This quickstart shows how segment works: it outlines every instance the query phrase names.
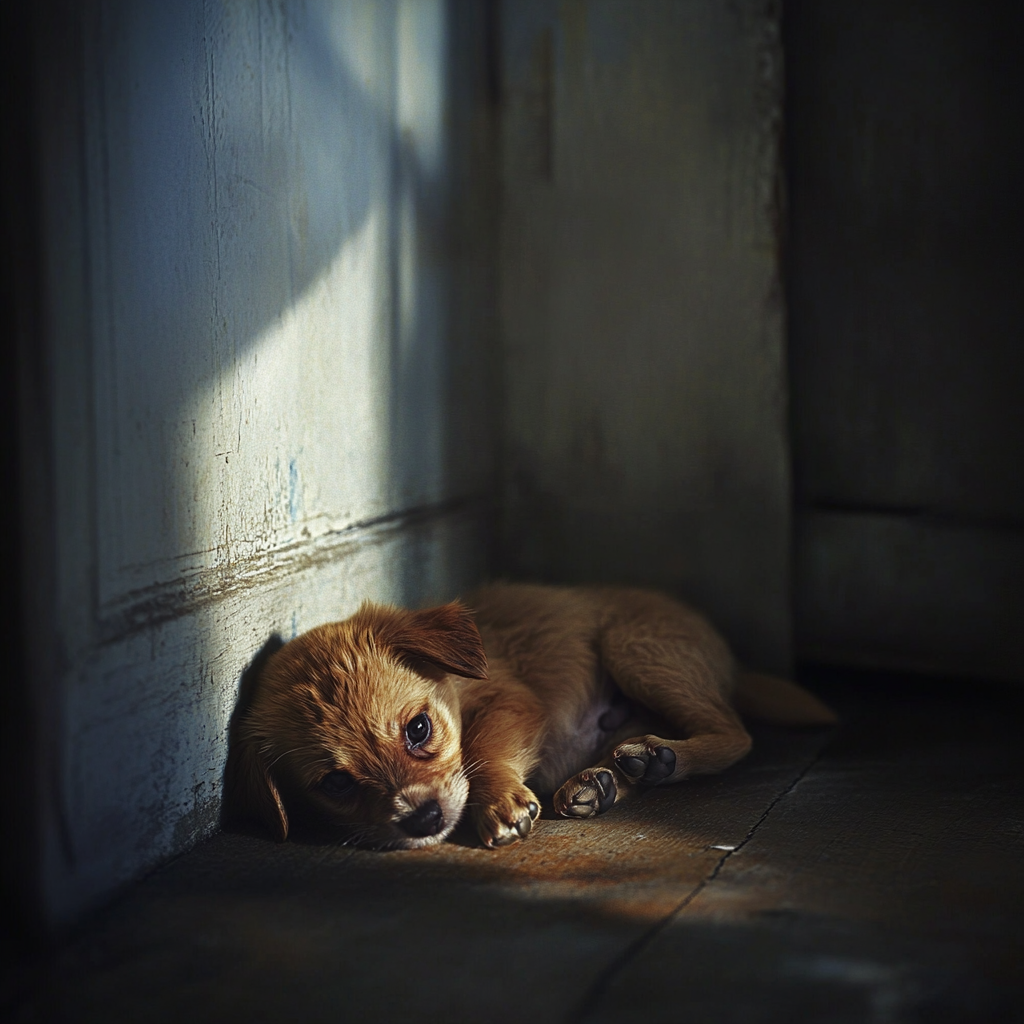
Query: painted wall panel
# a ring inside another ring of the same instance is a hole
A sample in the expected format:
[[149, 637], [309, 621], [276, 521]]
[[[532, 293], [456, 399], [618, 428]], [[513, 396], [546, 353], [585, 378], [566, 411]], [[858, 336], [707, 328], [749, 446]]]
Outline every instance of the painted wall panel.
[[89, 101], [91, 257], [101, 295], [95, 310], [99, 596], [103, 606], [189, 573], [242, 565], [274, 549], [406, 508], [440, 501], [448, 484], [457, 491], [478, 489], [487, 465], [478, 458], [459, 459], [454, 481], [442, 474], [446, 438], [445, 361], [450, 279], [444, 233], [448, 207], [447, 8], [442, 3], [326, 5], [176, 5], [152, 11], [133, 4], [104, 6], [92, 25], [96, 75]]
[[495, 451], [485, 383], [493, 377], [491, 331], [493, 230], [492, 99], [488, 91], [485, 7], [434, 1], [142, 5], [112, 1], [83, 8], [55, 3], [40, 20], [40, 131], [44, 251], [46, 483], [29, 490], [39, 524], [25, 565], [42, 567], [53, 557], [53, 579], [31, 577], [35, 605], [45, 607], [29, 642], [44, 737], [40, 745], [42, 903], [50, 920], [65, 921], [124, 881], [185, 847], [216, 825], [228, 719], [244, 667], [273, 633], [285, 636], [351, 613], [367, 597], [409, 605], [451, 599], [486, 574]]
[[1024, 524], [1024, 296], [1020, 239], [1024, 224], [1024, 138], [1019, 128], [1024, 92], [1024, 72], [1016, 55], [1024, 18], [1020, 6], [941, 0], [929, 4], [873, 2], [835, 6], [797, 0], [787, 11], [790, 50], [789, 163], [792, 186], [791, 294], [797, 487], [801, 503], [920, 511], [973, 523]]
[[1024, 19], [1020, 5], [962, 2], [825, 4], [796, 0], [786, 5], [788, 60], [788, 161], [791, 203], [789, 282], [797, 540], [798, 635], [806, 658], [1024, 679], [1019, 625], [1024, 607], [1024, 345], [1024, 262], [1020, 242], [1024, 227], [1024, 133], [1024, 71], [1017, 55]]

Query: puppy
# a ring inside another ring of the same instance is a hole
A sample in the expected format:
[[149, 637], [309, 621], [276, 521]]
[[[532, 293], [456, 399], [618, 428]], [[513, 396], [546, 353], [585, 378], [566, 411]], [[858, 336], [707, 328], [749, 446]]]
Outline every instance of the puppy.
[[350, 619], [312, 629], [270, 656], [228, 757], [225, 798], [234, 813], [262, 821], [282, 841], [295, 821], [324, 830], [334, 839], [380, 848], [415, 848], [440, 843], [468, 810], [484, 845], [495, 848], [526, 838], [539, 814], [542, 795], [553, 794], [554, 809], [563, 816], [583, 818], [601, 814], [639, 790], [725, 769], [747, 754], [752, 743], [733, 705], [786, 724], [828, 724], [836, 721], [831, 711], [793, 683], [739, 672], [724, 641], [701, 614], [662, 594], [636, 589], [490, 585], [472, 596], [473, 614], [459, 603], [414, 612], [367, 603]]

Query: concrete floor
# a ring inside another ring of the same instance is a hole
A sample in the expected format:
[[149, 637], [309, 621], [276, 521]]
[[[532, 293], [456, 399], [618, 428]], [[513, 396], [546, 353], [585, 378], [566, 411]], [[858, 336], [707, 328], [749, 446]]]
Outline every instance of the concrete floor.
[[132, 888], [54, 954], [11, 959], [2, 982], [4, 1015], [15, 1021], [515, 1021], [542, 1022], [979, 1021], [1024, 1019], [1024, 771], [1019, 690], [974, 684], [819, 672], [808, 679], [844, 716], [839, 729], [804, 732], [757, 728], [753, 755], [724, 775], [651, 792], [590, 823], [545, 818], [526, 843], [494, 852], [477, 849], [469, 835], [431, 851], [381, 853], [273, 842], [259, 836], [222, 833]]

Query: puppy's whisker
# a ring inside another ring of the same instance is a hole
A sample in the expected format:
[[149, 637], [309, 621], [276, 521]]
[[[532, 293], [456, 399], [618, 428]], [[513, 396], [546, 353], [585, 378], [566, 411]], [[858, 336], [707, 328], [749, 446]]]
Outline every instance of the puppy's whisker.
[[463, 779], [468, 781], [480, 773], [490, 762], [481, 758], [476, 761], [472, 762], [468, 765], [463, 766], [459, 773]]
[[362, 840], [366, 838], [366, 834], [362, 833], [357, 834], [351, 834], [340, 841], [339, 845], [343, 847], [352, 846], [358, 846]]
[[267, 765], [267, 772], [283, 758], [289, 755], [308, 748], [301, 746], [283, 752]]

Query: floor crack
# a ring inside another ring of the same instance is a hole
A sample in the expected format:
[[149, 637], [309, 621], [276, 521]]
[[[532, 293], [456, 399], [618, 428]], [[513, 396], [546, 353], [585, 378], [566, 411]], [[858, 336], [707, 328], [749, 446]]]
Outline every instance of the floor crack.
[[773, 799], [756, 822], [752, 826], [742, 841], [722, 859], [722, 864], [730, 856], [743, 848], [751, 839], [779, 802], [789, 795], [803, 779], [807, 774], [819, 761], [827, 744], [826, 741], [794, 778], [788, 786]]
[[579, 1002], [574, 1012], [567, 1017], [567, 1022], [582, 1022], [588, 1017], [608, 990], [612, 982], [623, 969], [667, 928], [719, 874], [728, 859], [741, 850], [752, 838], [777, 805], [790, 794], [820, 759], [829, 742], [827, 738], [815, 754], [784, 789], [774, 797], [740, 843], [732, 849], [725, 850], [708, 874], [684, 896], [675, 907], [628, 945], [612, 960]]

